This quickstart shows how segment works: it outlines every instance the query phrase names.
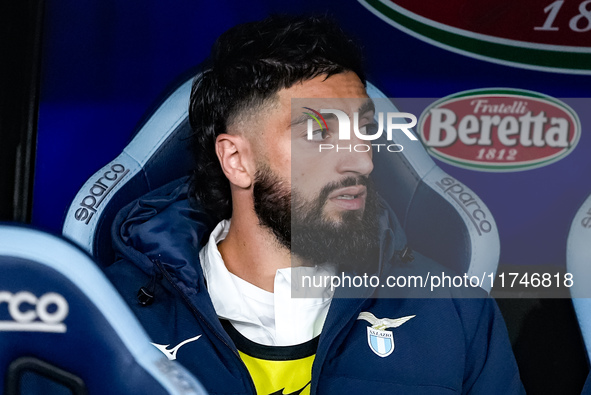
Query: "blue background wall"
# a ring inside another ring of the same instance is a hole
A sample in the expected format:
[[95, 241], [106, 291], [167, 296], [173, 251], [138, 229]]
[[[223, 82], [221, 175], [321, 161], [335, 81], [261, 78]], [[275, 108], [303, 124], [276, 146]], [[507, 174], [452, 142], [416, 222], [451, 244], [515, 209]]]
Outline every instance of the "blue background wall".
[[[333, 2], [322, 0], [281, 3], [274, 1], [141, 1], [85, 0], [47, 1], [46, 11], [33, 219], [35, 225], [58, 232], [66, 210], [78, 189], [88, 177], [121, 151], [145, 113], [171, 84], [205, 58], [215, 38], [228, 28], [238, 23], [259, 19], [271, 13], [329, 13], [362, 42], [365, 50], [369, 78], [391, 97], [426, 97], [439, 98], [463, 90], [490, 87], [507, 87], [534, 90], [557, 98], [588, 97], [591, 93], [591, 77], [529, 70], [500, 65], [449, 52], [412, 37], [385, 23], [355, 1]], [[482, 197], [494, 214], [501, 233], [502, 263], [564, 265], [566, 235], [573, 216], [591, 189], [588, 177], [591, 172], [590, 144], [587, 119], [582, 119], [582, 136], [578, 147], [569, 157], [549, 166], [516, 173], [486, 173], [440, 164], [444, 170], [467, 184]], [[591, 34], [581, 35], [582, 45], [591, 43]]]

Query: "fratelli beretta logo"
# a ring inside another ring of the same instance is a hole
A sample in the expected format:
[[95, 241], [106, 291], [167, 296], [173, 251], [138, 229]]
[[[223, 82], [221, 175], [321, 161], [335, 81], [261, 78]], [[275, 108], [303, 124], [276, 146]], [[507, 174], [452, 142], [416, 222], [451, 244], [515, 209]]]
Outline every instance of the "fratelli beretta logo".
[[544, 166], [563, 158], [571, 152], [578, 143], [581, 128], [578, 116], [568, 105], [554, 98], [535, 92], [504, 88], [496, 88], [460, 92], [437, 101], [427, 108], [422, 114], [419, 121], [420, 136], [430, 154], [443, 161], [456, 166], [475, 170], [496, 172], [519, 171]]

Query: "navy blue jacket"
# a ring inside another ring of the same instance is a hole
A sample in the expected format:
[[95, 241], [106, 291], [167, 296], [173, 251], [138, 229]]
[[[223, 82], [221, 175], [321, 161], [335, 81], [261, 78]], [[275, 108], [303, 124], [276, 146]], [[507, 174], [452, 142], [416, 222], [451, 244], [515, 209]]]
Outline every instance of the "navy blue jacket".
[[[448, 298], [431, 299], [362, 297], [333, 300], [320, 337], [312, 372], [311, 394], [515, 394], [524, 392], [509, 342], [504, 322], [494, 301], [489, 298], [462, 299]], [[202, 211], [191, 208], [188, 202], [186, 180], [178, 180], [125, 207], [116, 217], [113, 227], [113, 243], [119, 259], [106, 269], [106, 273], [137, 316], [155, 344], [170, 345], [169, 349], [185, 340], [201, 335], [199, 339], [185, 344], [177, 351], [177, 360], [190, 370], [211, 394], [255, 394], [251, 378], [234, 345], [218, 319], [207, 290], [198, 256], [199, 251], [215, 225]], [[413, 319], [392, 330], [395, 342], [395, 350], [387, 357], [379, 357], [368, 346], [367, 321], [356, 319], [365, 310], [380, 318], [394, 318], [415, 315]], [[388, 226], [381, 231], [383, 266], [380, 270], [384, 273], [405, 265], [400, 261], [398, 252], [405, 247], [405, 237], [393, 214], [386, 210], [380, 221]], [[143, 287], [154, 295], [153, 303], [143, 307], [138, 301], [138, 290]], [[435, 263], [415, 252], [412, 265], [440, 269]]]

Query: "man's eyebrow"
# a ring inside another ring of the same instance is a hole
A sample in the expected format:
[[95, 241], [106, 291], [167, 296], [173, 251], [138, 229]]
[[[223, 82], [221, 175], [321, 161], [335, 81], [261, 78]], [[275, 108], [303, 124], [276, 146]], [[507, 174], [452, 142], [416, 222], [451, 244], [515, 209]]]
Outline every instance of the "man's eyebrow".
[[[359, 107], [358, 112], [360, 114], [364, 114], [368, 112], [375, 112], [375, 106], [373, 101], [370, 97]], [[308, 119], [310, 119], [310, 115], [305, 114], [307, 113], [302, 113], [301, 115], [293, 119], [290, 124], [291, 127], [307, 122]], [[335, 114], [331, 113], [323, 113], [322, 115], [325, 120], [329, 120], [337, 118]]]
[[[304, 113], [298, 117], [293, 119], [290, 124], [291, 127], [307, 122], [308, 119], [311, 119], [310, 115], [304, 114]], [[322, 116], [325, 120], [336, 119], [336, 115], [331, 113], [325, 113], [327, 114], [322, 114]]]
[[360, 115], [368, 112], [372, 112], [375, 113], [375, 105], [372, 99], [370, 98], [369, 98], [359, 107], [358, 112]]

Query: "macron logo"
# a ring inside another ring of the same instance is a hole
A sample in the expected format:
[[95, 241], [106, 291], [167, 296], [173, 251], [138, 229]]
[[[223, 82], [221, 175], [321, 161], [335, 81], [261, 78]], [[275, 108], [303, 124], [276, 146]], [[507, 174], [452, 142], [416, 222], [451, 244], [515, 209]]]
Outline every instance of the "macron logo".
[[175, 360], [176, 358], [177, 353], [182, 346], [190, 342], [192, 342], [197, 340], [203, 335], [198, 335], [198, 336], [185, 340], [180, 343], [176, 346], [169, 350], [168, 347], [170, 346], [169, 344], [165, 345], [158, 344], [154, 343], [150, 343], [158, 349], [170, 360]]

